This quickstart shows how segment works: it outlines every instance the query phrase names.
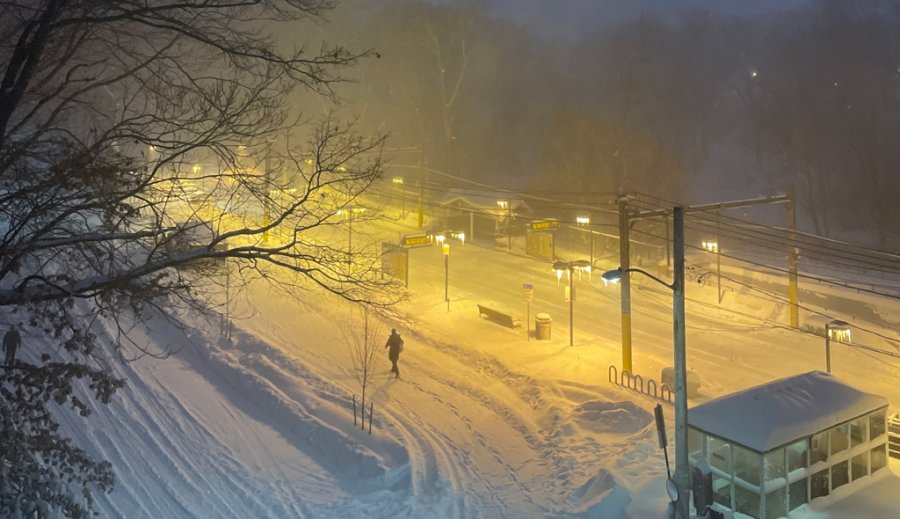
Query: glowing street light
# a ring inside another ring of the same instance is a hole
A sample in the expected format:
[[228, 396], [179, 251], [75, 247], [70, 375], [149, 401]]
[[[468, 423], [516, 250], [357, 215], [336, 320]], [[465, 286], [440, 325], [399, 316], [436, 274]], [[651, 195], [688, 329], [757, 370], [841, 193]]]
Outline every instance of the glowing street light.
[[336, 215], [341, 216], [346, 215], [348, 220], [348, 264], [352, 263], [352, 223], [354, 214], [360, 214], [366, 211], [366, 207], [356, 206], [351, 206], [336, 210]]
[[702, 241], [702, 248], [707, 251], [716, 255], [717, 269], [717, 290], [718, 302], [721, 304], [723, 298], [723, 294], [721, 288], [721, 258], [718, 241], [704, 240], [706, 241]]
[[576, 216], [576, 225], [580, 227], [589, 227], [588, 231], [590, 235], [590, 262], [593, 267], [594, 261], [594, 233], [592, 229], [590, 229], [591, 221], [590, 217], [586, 216]]
[[848, 323], [840, 320], [832, 320], [825, 324], [826, 369], [828, 373], [831, 373], [831, 354], [830, 344], [833, 339], [840, 343], [845, 343], [849, 344], [851, 341], [851, 328]]
[[[674, 270], [674, 279], [672, 283], [668, 283], [644, 270], [633, 268], [624, 269], [620, 268], [603, 273], [601, 277], [606, 282], [618, 282], [629, 273], [636, 272], [644, 275], [673, 291], [673, 322], [675, 386], [675, 438], [676, 464], [674, 478], [674, 486], [676, 490], [674, 498], [676, 517], [682, 519], [689, 519], [690, 478], [688, 458], [686, 368], [684, 284], [684, 207], [675, 205], [673, 212], [673, 235], [675, 259]], [[626, 353], [630, 359], [630, 350]]]
[[396, 186], [397, 190], [400, 195], [401, 205], [401, 219], [406, 218], [405, 201], [405, 192], [403, 191], [404, 179], [403, 177], [392, 177], [392, 183]]
[[508, 246], [508, 250], [511, 250], [511, 202], [508, 200], [497, 200], [497, 204], [500, 209], [507, 209], [507, 224]]
[[556, 272], [558, 281], [560, 280], [564, 271], [568, 273], [569, 279], [568, 296], [570, 319], [570, 346], [573, 346], [574, 322], [574, 304], [575, 298], [574, 283], [574, 277], [572, 274], [574, 270], [590, 272], [591, 268], [590, 262], [586, 260], [564, 261], [558, 260], [553, 263], [552, 267]]

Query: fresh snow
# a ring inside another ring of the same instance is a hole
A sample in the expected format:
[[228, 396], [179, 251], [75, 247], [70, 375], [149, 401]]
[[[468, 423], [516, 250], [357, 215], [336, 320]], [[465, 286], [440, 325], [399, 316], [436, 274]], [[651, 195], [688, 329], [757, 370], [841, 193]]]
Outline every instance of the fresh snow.
[[[111, 461], [119, 481], [114, 493], [99, 497], [98, 511], [112, 517], [532, 518], [551, 517], [651, 518], [664, 516], [666, 470], [651, 416], [657, 401], [608, 382], [607, 367], [621, 363], [618, 288], [604, 286], [597, 274], [575, 279], [574, 347], [570, 347], [564, 287], [546, 263], [526, 257], [518, 240], [511, 251], [454, 244], [450, 262], [450, 310], [444, 301], [444, 258], [438, 249], [410, 250], [410, 302], [402, 308], [414, 318], [409, 324], [382, 322], [386, 331], [396, 326], [406, 341], [399, 380], [391, 379], [386, 354], [378, 356], [370, 396], [375, 405], [372, 436], [353, 427], [352, 397], [361, 393], [352, 371], [346, 333], [352, 333], [353, 311], [336, 297], [313, 289], [289, 294], [262, 278], [250, 283], [233, 309], [235, 333], [229, 340], [220, 337], [216, 315], [183, 314], [184, 322], [198, 331], [184, 333], [162, 320], [133, 330], [132, 339], [152, 349], [174, 348], [171, 358], [112, 364], [115, 371], [129, 381], [127, 387], [87, 418], [66, 415], [63, 432], [97, 456]], [[687, 287], [687, 366], [701, 378], [700, 394], [690, 405], [776, 379], [823, 368], [823, 339], [759, 321], [787, 322], [787, 308], [747, 293], [728, 292], [719, 309], [714, 285]], [[635, 276], [632, 293], [635, 367], [646, 381], [671, 364], [671, 291]], [[897, 363], [839, 344], [831, 345], [836, 376], [865, 392], [886, 396], [893, 405], [900, 400]], [[847, 321], [887, 334], [897, 329], [897, 303], [828, 287], [803, 286], [827, 304], [833, 297], [867, 308], [866, 320]], [[479, 318], [476, 303], [495, 301], [524, 322], [527, 313], [547, 312], [553, 319], [551, 341], [528, 339], [524, 328], [509, 329]], [[399, 224], [385, 231], [371, 230], [372, 247], [378, 247], [377, 237], [417, 231]], [[779, 286], [782, 280], [728, 266], [729, 270]], [[522, 295], [522, 283], [533, 283], [535, 296], [529, 307]], [[877, 339], [854, 330], [854, 339], [873, 344]], [[673, 425], [672, 407], [665, 403], [666, 423]], [[115, 328], [108, 324], [98, 331], [114, 338]], [[845, 517], [825, 511], [820, 517]]]

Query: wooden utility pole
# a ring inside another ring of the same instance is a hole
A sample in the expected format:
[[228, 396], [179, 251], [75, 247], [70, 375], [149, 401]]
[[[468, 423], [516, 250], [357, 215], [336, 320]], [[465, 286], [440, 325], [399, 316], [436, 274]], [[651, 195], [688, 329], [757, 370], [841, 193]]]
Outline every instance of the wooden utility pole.
[[798, 280], [798, 275], [799, 253], [797, 245], [796, 222], [795, 197], [793, 188], [791, 188], [787, 195], [787, 215], [789, 231], [789, 281], [788, 292], [790, 304], [790, 324], [792, 328], [799, 328]]

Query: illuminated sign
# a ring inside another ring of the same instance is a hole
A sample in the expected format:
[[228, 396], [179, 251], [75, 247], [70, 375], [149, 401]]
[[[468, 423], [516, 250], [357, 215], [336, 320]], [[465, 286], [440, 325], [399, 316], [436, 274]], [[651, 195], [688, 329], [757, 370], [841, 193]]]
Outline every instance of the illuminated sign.
[[430, 235], [424, 234], [418, 234], [416, 235], [410, 235], [404, 236], [401, 244], [403, 248], [414, 248], [430, 246], [432, 245], [432, 240]]
[[558, 220], [554, 219], [549, 219], [547, 220], [537, 220], [530, 222], [529, 226], [531, 230], [557, 230], [559, 225]]

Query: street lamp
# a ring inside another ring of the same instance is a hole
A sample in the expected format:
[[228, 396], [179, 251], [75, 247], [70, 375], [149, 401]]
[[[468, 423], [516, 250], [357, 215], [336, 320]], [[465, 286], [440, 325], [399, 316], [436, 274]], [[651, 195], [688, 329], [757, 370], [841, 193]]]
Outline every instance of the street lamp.
[[832, 339], [840, 343], [851, 343], [851, 329], [849, 323], [839, 320], [832, 320], [825, 324], [826, 369], [828, 373], [831, 373], [831, 352], [830, 345]]
[[580, 227], [587, 227], [590, 234], [590, 261], [592, 267], [594, 263], [594, 231], [590, 228], [591, 222], [590, 217], [584, 216], [576, 216], [576, 225]]
[[507, 210], [507, 230], [506, 228], [508, 239], [508, 250], [511, 250], [511, 202], [508, 200], [498, 200], [497, 204], [499, 208]]
[[578, 270], [590, 272], [591, 266], [590, 262], [586, 260], [564, 261], [558, 260], [553, 263], [552, 268], [556, 271], [558, 281], [561, 277], [563, 271], [567, 271], [569, 279], [568, 296], [570, 319], [570, 346], [573, 346], [574, 316], [574, 306], [575, 294], [573, 282], [574, 278], [572, 274], [574, 270]]
[[392, 177], [392, 183], [397, 187], [397, 191], [400, 193], [401, 205], [401, 219], [406, 218], [405, 201], [405, 192], [403, 189], [404, 181], [404, 177]]
[[717, 290], [718, 302], [721, 304], [723, 296], [721, 289], [721, 256], [718, 241], [703, 241], [702, 246], [705, 250], [716, 255], [717, 269]]
[[366, 207], [352, 206], [337, 210], [337, 214], [340, 216], [346, 214], [348, 219], [348, 264], [352, 263], [352, 227], [353, 215], [362, 213], [366, 211]]
[[673, 291], [673, 323], [674, 345], [675, 395], [675, 439], [676, 461], [674, 483], [677, 490], [675, 501], [675, 510], [677, 519], [689, 519], [690, 477], [688, 457], [686, 373], [684, 283], [684, 207], [676, 206], [673, 212], [673, 231], [675, 260], [673, 282], [669, 283], [641, 269], [633, 268], [610, 270], [601, 275], [602, 279], [607, 282], [618, 282], [629, 273], [634, 272], [641, 273]]
[[448, 293], [449, 277], [449, 266], [450, 244], [445, 242], [442, 245], [443, 255], [444, 253], [445, 273], [445, 301], [447, 305], [447, 310], [450, 311], [450, 301]]

